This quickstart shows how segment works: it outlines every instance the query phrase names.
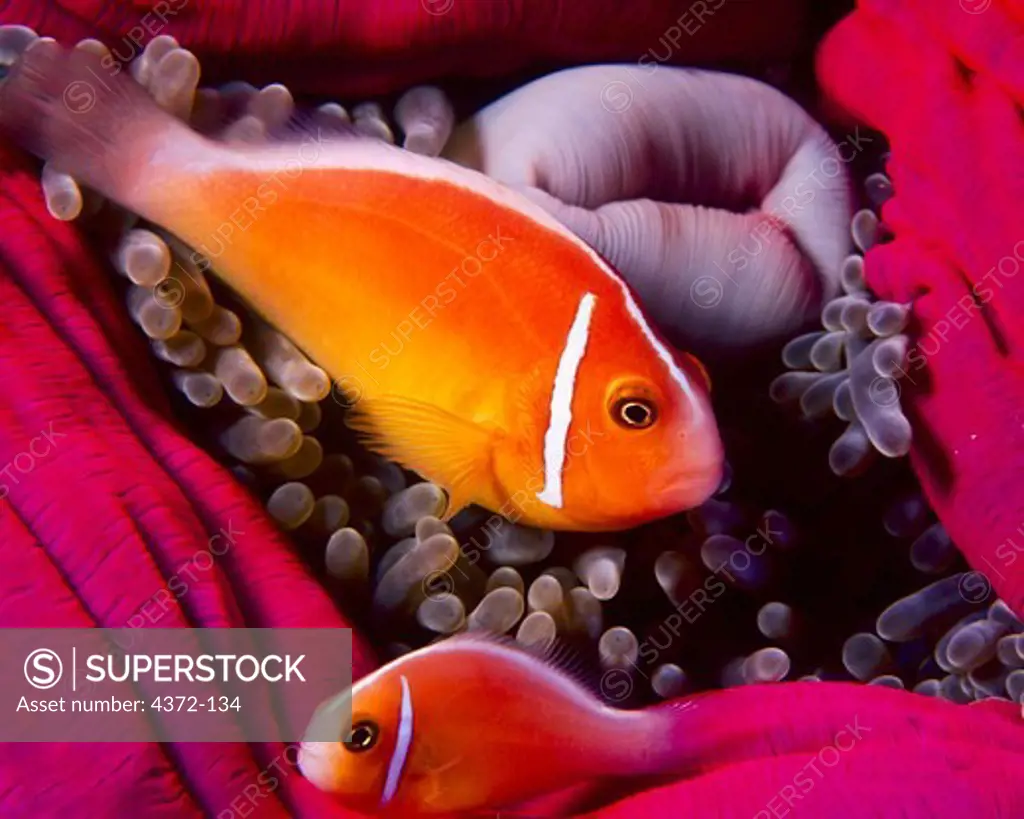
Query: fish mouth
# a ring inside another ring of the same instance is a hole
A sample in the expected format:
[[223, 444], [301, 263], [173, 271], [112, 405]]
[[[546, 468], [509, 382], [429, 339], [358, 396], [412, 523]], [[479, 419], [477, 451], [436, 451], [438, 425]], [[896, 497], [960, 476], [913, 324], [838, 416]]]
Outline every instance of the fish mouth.
[[671, 493], [692, 491], [695, 486], [710, 486], [709, 497], [721, 483], [724, 473], [724, 462], [718, 460], [704, 465], [693, 466], [672, 473], [666, 477], [666, 492]]

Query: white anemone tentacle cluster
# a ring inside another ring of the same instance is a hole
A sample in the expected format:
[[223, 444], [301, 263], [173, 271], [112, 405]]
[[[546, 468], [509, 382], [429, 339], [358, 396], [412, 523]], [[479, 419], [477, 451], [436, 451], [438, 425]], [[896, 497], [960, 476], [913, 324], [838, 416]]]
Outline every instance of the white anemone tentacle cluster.
[[854, 475], [867, 466], [875, 452], [892, 459], [906, 455], [911, 446], [911, 427], [900, 406], [899, 378], [910, 342], [904, 331], [908, 322], [910, 305], [876, 300], [866, 287], [863, 255], [883, 237], [876, 210], [893, 194], [890, 180], [880, 172], [867, 178], [865, 188], [872, 207], [857, 212], [851, 222], [852, 239], [859, 252], [845, 258], [841, 271], [843, 294], [826, 304], [820, 316], [824, 329], [796, 337], [785, 346], [781, 358], [790, 371], [774, 379], [769, 391], [776, 402], [796, 404], [807, 419], [823, 418], [831, 413], [849, 424], [830, 449], [829, 464], [837, 475]]

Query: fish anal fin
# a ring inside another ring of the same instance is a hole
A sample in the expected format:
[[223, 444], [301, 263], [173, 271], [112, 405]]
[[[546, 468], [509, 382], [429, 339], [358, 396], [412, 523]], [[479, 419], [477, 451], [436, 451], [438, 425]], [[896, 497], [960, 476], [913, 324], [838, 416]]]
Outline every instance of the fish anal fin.
[[493, 483], [492, 456], [496, 440], [502, 434], [430, 404], [398, 396], [385, 395], [360, 399], [346, 415], [346, 424], [357, 433], [363, 444], [372, 451], [432, 481], [445, 490], [449, 501], [443, 519], [448, 520], [463, 508], [486, 493]]

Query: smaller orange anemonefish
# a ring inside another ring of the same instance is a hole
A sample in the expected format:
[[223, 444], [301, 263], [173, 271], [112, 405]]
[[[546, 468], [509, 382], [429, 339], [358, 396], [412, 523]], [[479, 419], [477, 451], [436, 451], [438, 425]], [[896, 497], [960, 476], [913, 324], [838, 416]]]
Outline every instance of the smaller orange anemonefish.
[[351, 689], [324, 703], [313, 717], [299, 752], [299, 770], [318, 788], [337, 795], [344, 804], [362, 812], [390, 815], [452, 814], [509, 808], [550, 792], [601, 777], [639, 776], [660, 773], [665, 766], [676, 763], [666, 712], [617, 710], [604, 704], [584, 686], [546, 660], [498, 639], [459, 635], [403, 656], [357, 682]]

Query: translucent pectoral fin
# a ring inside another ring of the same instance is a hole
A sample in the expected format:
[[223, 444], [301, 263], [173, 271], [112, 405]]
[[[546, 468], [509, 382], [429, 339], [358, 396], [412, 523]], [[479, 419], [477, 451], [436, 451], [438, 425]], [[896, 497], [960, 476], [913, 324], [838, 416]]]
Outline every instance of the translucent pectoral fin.
[[446, 520], [479, 497], [481, 486], [490, 486], [492, 481], [492, 455], [497, 433], [433, 405], [398, 396], [382, 396], [362, 399], [350, 411], [346, 419], [347, 425], [356, 431], [367, 448], [444, 487], [450, 498], [445, 516]]

